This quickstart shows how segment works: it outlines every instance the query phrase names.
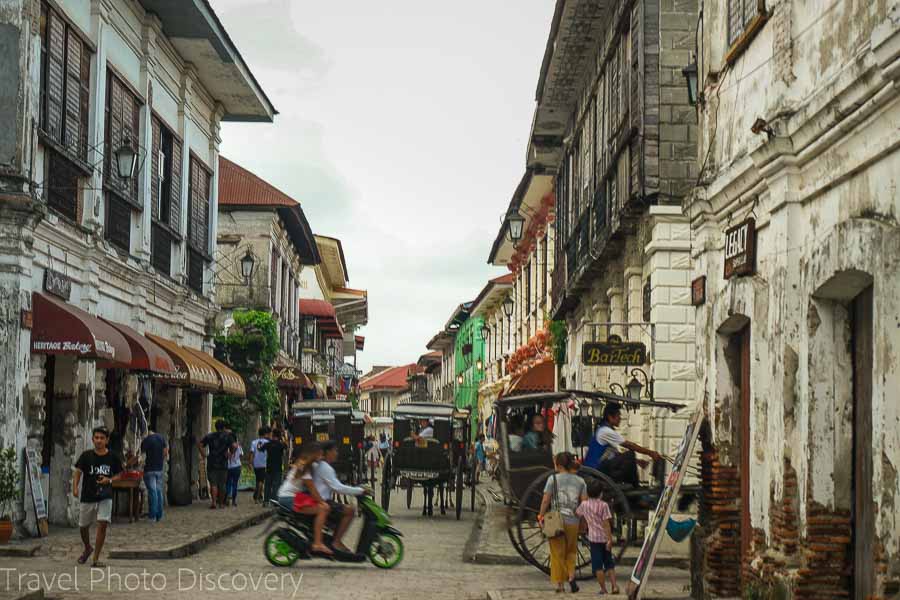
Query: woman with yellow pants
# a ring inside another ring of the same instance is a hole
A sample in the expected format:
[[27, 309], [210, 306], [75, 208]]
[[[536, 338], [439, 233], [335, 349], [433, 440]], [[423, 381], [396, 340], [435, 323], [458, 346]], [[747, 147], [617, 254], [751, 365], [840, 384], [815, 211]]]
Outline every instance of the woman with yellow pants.
[[585, 481], [577, 475], [578, 465], [573, 454], [564, 451], [554, 456], [555, 473], [547, 479], [538, 518], [542, 522], [545, 513], [549, 510], [557, 511], [562, 515], [564, 533], [549, 540], [551, 581], [557, 585], [557, 592], [563, 592], [565, 583], [569, 581], [570, 589], [573, 593], [578, 591], [575, 575], [580, 518], [575, 512], [580, 503], [587, 498]]

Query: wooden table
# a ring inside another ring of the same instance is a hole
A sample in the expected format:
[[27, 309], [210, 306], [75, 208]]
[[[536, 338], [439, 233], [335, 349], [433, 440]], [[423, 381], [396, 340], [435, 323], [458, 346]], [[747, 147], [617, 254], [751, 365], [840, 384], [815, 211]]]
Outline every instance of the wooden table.
[[140, 486], [141, 478], [130, 478], [117, 480], [112, 482], [113, 496], [113, 519], [118, 513], [118, 492], [127, 491], [128, 495], [128, 506], [129, 522], [133, 522], [138, 519], [141, 513], [143, 505], [143, 491]]

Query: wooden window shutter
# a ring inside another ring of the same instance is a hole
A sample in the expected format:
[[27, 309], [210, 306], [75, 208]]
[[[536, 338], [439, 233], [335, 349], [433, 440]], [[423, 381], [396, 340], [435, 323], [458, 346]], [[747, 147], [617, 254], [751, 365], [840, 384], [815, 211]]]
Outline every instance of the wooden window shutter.
[[161, 189], [160, 188], [160, 171], [164, 164], [160, 161], [161, 141], [161, 126], [159, 122], [156, 118], [151, 118], [151, 125], [152, 129], [151, 136], [151, 189], [151, 215], [154, 220], [159, 220], [160, 216]]
[[273, 310], [276, 310], [277, 291], [278, 291], [277, 285], [279, 256], [277, 250], [273, 248], [271, 259], [270, 272], [270, 288], [271, 306]]
[[65, 101], [65, 134], [62, 141], [65, 148], [77, 156], [81, 155], [80, 149], [82, 145], [81, 116], [81, 79], [83, 43], [75, 36], [69, 35], [67, 39], [66, 70]]
[[189, 228], [188, 232], [189, 242], [196, 250], [204, 254], [208, 254], [209, 184], [209, 174], [197, 159], [191, 158], [190, 163], [190, 176], [189, 197], [190, 201], [189, 212]]
[[116, 78], [108, 72], [107, 81], [107, 116], [106, 139], [106, 178], [112, 183], [119, 183], [113, 159], [113, 151], [122, 145], [122, 132], [123, 128], [122, 121], [123, 88]]
[[46, 102], [46, 118], [45, 129], [54, 141], [61, 143], [63, 136], [64, 97], [65, 79], [65, 26], [62, 20], [52, 11], [48, 11], [48, 42]]
[[170, 210], [169, 215], [170, 219], [169, 226], [176, 232], [180, 232], [181, 217], [182, 161], [182, 149], [181, 142], [177, 139], [173, 139], [172, 148], [172, 161], [170, 179]]

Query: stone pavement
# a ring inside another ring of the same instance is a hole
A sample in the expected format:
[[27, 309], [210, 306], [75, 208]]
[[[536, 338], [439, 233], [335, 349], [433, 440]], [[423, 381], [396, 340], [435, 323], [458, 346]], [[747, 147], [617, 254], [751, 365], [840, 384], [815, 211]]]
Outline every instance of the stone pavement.
[[[210, 511], [208, 501], [196, 501], [189, 506], [166, 507], [163, 520], [159, 524], [143, 518], [130, 524], [126, 517], [117, 517], [108, 529], [103, 558], [139, 560], [182, 557], [195, 553], [216, 539], [260, 522], [268, 515], [269, 511], [254, 504], [250, 493], [241, 493], [238, 498], [238, 506]], [[79, 557], [82, 547], [79, 529], [50, 525], [50, 536], [44, 538], [19, 540], [6, 546], [0, 546], [0, 557], [48, 556], [59, 559], [73, 559]], [[92, 527], [92, 542], [95, 531]]]

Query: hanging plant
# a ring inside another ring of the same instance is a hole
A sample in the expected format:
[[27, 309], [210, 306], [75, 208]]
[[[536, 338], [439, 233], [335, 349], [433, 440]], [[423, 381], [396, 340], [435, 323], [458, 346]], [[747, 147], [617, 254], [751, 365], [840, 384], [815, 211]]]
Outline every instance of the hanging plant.
[[558, 365], [563, 365], [566, 361], [566, 350], [568, 333], [565, 321], [559, 320], [550, 322], [549, 329], [549, 333], [552, 350], [553, 361]]

